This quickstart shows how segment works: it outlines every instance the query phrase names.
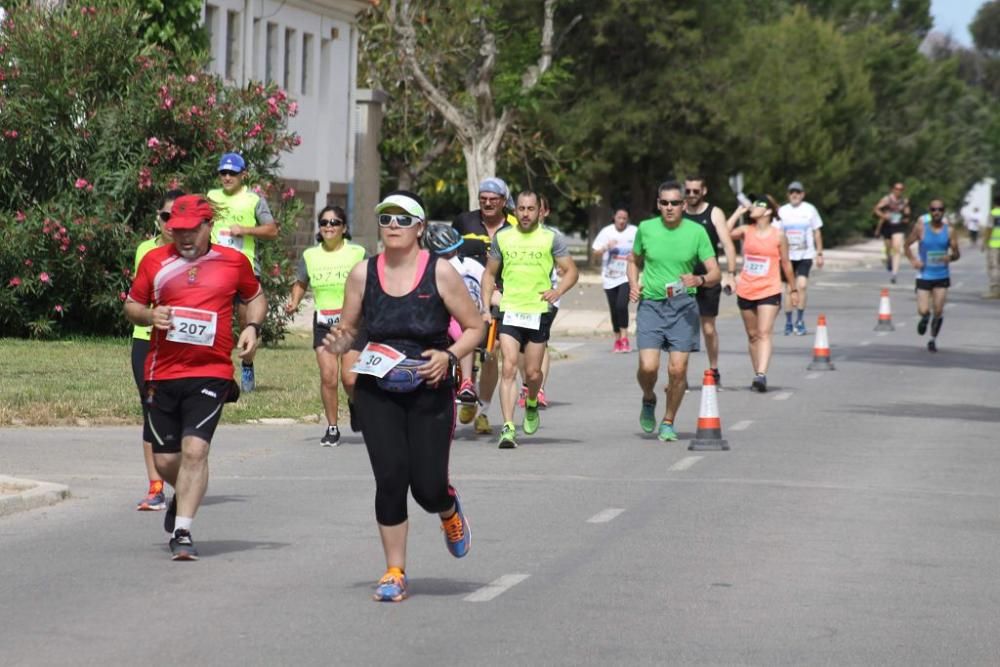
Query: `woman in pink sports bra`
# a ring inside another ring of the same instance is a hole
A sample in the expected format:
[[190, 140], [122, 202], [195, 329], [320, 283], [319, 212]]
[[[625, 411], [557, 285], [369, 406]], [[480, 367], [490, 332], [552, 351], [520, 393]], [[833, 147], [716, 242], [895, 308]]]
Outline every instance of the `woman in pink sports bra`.
[[[778, 205], [772, 197], [765, 195], [756, 198], [751, 207], [739, 206], [727, 222], [733, 239], [743, 239], [743, 266], [737, 280], [737, 301], [748, 337], [749, 353], [755, 373], [750, 389], [763, 393], [767, 388], [766, 374], [772, 353], [772, 330], [781, 306], [782, 283], [781, 276], [782, 270], [790, 286], [795, 284], [792, 266], [789, 258], [788, 243], [785, 234], [770, 223], [778, 217]], [[731, 229], [743, 214], [748, 214], [753, 224]], [[798, 297], [797, 289], [791, 289], [792, 306], [797, 305]]]

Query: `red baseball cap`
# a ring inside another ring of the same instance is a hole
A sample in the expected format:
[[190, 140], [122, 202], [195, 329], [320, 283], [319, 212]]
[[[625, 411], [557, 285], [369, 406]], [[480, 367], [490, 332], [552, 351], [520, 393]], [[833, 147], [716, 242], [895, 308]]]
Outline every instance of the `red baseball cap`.
[[195, 194], [182, 196], [174, 200], [169, 219], [165, 225], [169, 231], [194, 229], [204, 222], [212, 220], [214, 211], [208, 200], [202, 195]]

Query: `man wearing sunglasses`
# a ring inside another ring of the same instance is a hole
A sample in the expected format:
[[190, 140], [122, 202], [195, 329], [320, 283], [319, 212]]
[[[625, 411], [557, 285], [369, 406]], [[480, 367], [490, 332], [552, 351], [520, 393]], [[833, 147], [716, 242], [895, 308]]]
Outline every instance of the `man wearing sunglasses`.
[[[702, 335], [704, 339], [710, 368], [713, 373], [717, 385], [722, 384], [718, 367], [719, 341], [716, 324], [723, 288], [728, 287], [731, 291], [735, 285], [735, 250], [726, 225], [726, 216], [721, 209], [707, 202], [705, 198], [708, 190], [705, 177], [700, 175], [686, 177], [684, 185], [685, 203], [684, 217], [700, 224], [708, 234], [717, 258], [721, 249], [725, 254], [727, 262], [727, 269], [719, 285], [698, 289], [696, 297], [700, 316]], [[700, 263], [694, 267], [694, 275], [706, 275], [706, 268]]]
[[[792, 181], [787, 188], [788, 202], [780, 207], [774, 225], [783, 231], [788, 241], [789, 254], [795, 277], [795, 285], [787, 285], [788, 293], [786, 303], [784, 336], [795, 334], [803, 337], [807, 332], [804, 317], [809, 276], [814, 260], [818, 269], [822, 269], [823, 261], [822, 220], [816, 208], [810, 203], [804, 200], [804, 188], [800, 181]], [[792, 319], [792, 290], [797, 290], [798, 298], [794, 326]]]
[[[960, 256], [957, 238], [953, 227], [946, 218], [943, 200], [935, 199], [930, 202], [929, 213], [921, 216], [908, 235], [904, 249], [907, 258], [918, 272], [916, 280], [917, 310], [920, 317], [917, 324], [917, 333], [924, 336], [930, 323], [931, 336], [927, 344], [928, 351], [937, 352], [936, 340], [943, 322], [943, 312], [950, 283], [950, 263], [958, 260]], [[919, 256], [913, 255], [912, 248], [913, 243], [919, 243], [918, 250]]]
[[[514, 204], [507, 185], [502, 179], [495, 177], [488, 177], [481, 182], [479, 188], [479, 209], [463, 213], [454, 220], [452, 225], [462, 236], [464, 240], [458, 255], [463, 258], [468, 257], [486, 266], [493, 239], [498, 231], [517, 224], [517, 218], [508, 213], [508, 209], [513, 210]], [[497, 355], [487, 355], [480, 367], [478, 393], [480, 406], [479, 413], [475, 418], [474, 427], [477, 433], [484, 434], [493, 433], [488, 418], [490, 403], [499, 379], [499, 372]], [[497, 293], [503, 287], [497, 284]], [[489, 307], [496, 304], [486, 304]]]
[[[257, 240], [272, 240], [278, 238], [279, 230], [265, 198], [249, 190], [244, 183], [246, 176], [246, 163], [239, 153], [226, 153], [220, 159], [218, 170], [221, 188], [211, 190], [206, 195], [216, 212], [212, 236], [213, 243], [236, 249], [246, 255], [255, 273], [259, 278], [260, 268], [257, 253]], [[242, 359], [241, 387], [244, 392], [251, 392], [255, 389], [254, 351]], [[238, 317], [241, 328], [247, 323], [245, 304], [238, 304]]]
[[[638, 382], [643, 392], [639, 424], [647, 434], [656, 429], [655, 411], [656, 400], [655, 389], [659, 371], [661, 349], [669, 354], [665, 412], [658, 431], [660, 441], [678, 440], [673, 424], [687, 387], [686, 377], [689, 353], [699, 350], [700, 320], [696, 297], [698, 288], [718, 286], [721, 274], [709, 236], [702, 226], [683, 217], [685, 203], [680, 183], [668, 180], [659, 186], [657, 204], [660, 214], [639, 224], [628, 269], [631, 301], [639, 303], [636, 318], [636, 337], [639, 354]], [[694, 267], [701, 261], [707, 272], [703, 275], [694, 275]], [[639, 278], [640, 269], [643, 273], [641, 284]]]

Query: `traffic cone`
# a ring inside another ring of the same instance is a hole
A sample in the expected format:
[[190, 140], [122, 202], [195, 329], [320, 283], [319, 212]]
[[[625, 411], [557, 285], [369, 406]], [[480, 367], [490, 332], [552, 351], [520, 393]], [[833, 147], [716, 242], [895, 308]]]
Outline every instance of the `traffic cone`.
[[881, 294], [877, 324], [874, 331], [893, 331], [895, 330], [891, 320], [891, 311], [889, 295], [889, 290], [883, 287]]
[[835, 370], [834, 366], [831, 362], [831, 358], [828, 337], [825, 315], [819, 314], [818, 319], [815, 336], [813, 358], [812, 362], [807, 367], [808, 370]]
[[722, 436], [717, 397], [717, 389], [714, 374], [710, 369], [705, 371], [702, 387], [700, 409], [695, 437], [690, 443], [688, 449], [692, 451], [729, 451], [728, 443]]

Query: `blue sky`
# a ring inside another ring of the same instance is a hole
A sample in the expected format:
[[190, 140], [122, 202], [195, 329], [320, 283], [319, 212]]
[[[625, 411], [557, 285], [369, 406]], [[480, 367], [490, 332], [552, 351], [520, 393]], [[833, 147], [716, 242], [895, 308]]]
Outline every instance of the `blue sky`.
[[966, 46], [972, 46], [972, 39], [968, 31], [968, 25], [973, 19], [980, 6], [984, 4], [983, 0], [931, 0], [931, 13], [934, 19], [934, 31], [945, 33], [950, 33], [955, 40]]

